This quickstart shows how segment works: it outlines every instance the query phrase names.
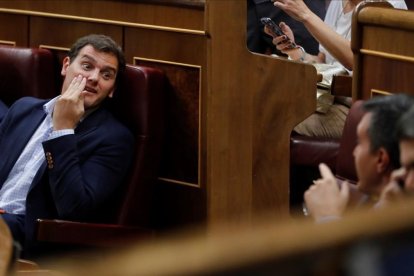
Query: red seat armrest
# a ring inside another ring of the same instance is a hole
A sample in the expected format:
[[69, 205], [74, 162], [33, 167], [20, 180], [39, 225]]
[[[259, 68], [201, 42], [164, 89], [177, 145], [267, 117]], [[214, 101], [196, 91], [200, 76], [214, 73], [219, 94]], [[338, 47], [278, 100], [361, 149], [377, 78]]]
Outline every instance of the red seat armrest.
[[153, 238], [154, 234], [153, 230], [137, 227], [124, 226], [112, 224], [89, 223], [59, 220], [38, 219], [37, 240], [43, 242], [52, 242], [66, 244], [91, 246], [106, 247], [117, 247], [130, 244], [132, 240], [147, 240]]

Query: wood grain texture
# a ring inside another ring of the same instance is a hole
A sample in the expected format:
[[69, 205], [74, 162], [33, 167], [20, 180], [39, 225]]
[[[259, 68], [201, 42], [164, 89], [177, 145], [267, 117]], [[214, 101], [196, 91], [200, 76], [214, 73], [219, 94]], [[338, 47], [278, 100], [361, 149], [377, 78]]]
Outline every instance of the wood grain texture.
[[316, 70], [311, 66], [250, 53], [246, 47], [246, 2], [237, 0], [217, 1], [206, 1], [207, 23], [207, 32], [210, 37], [208, 45], [208, 84], [209, 82], [207, 113], [208, 152], [207, 161], [208, 219], [211, 227], [223, 221], [245, 221], [264, 211], [270, 211], [280, 218], [288, 214], [288, 199], [289, 135], [294, 126], [313, 112], [315, 108]]
[[[22, 47], [27, 45], [29, 37], [28, 30], [28, 17], [24, 16], [9, 14], [0, 14], [0, 22], [2, 22], [0, 26], [1, 37], [0, 39], [6, 42], [15, 43], [15, 46], [20, 46]], [[6, 43], [10, 46], [12, 44]]]
[[158, 3], [150, 4], [147, 0], [146, 4], [132, 1], [126, 1], [110, 0], [104, 1], [100, 0], [82, 1], [60, 0], [38, 0], [34, 1], [28, 0], [0, 0], [0, 8], [8, 8], [51, 13], [80, 16], [127, 22], [132, 22], [181, 28], [203, 30], [204, 26], [203, 10], [193, 6], [182, 6], [162, 5]]
[[412, 80], [412, 73], [414, 69], [414, 12], [373, 6], [373, 3], [367, 3], [364, 5], [360, 5], [353, 18], [352, 49], [354, 53], [353, 96], [356, 99], [366, 99], [370, 98], [373, 90], [379, 90], [391, 93], [399, 93], [403, 92], [407, 93], [414, 94], [414, 83]]

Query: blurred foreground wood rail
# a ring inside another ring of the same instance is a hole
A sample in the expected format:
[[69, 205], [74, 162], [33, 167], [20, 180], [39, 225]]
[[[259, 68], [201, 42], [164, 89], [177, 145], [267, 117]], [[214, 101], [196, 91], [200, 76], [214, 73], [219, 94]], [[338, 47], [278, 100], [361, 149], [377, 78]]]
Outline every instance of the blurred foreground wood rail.
[[[393, 256], [408, 257], [413, 248], [414, 242], [413, 232], [414, 228], [414, 201], [396, 205], [384, 210], [365, 210], [351, 214], [343, 220], [318, 225], [309, 220], [277, 222], [268, 217], [257, 220], [254, 226], [223, 227], [222, 231], [209, 236], [204, 233], [192, 234], [188, 232], [173, 236], [158, 243], [138, 245], [125, 252], [117, 253], [113, 256], [94, 262], [87, 261], [74, 263], [68, 262], [58, 263], [59, 270], [67, 275], [230, 275], [242, 273], [249, 275], [340, 275], [357, 273], [358, 267], [362, 269], [373, 266], [380, 269], [382, 265], [389, 263]], [[406, 266], [412, 270], [412, 259]]]

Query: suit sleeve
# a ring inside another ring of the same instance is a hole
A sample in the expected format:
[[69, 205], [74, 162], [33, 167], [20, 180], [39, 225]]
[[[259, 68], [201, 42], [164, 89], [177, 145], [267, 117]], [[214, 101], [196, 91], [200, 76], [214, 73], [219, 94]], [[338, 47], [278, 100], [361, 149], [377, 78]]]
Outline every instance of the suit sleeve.
[[114, 191], [119, 186], [123, 179], [132, 159], [133, 135], [123, 128], [115, 129], [100, 131], [92, 131], [80, 137], [77, 135], [67, 135], [46, 141], [43, 144], [44, 152], [46, 157], [50, 189], [60, 218], [65, 219], [80, 219], [86, 217], [94, 212]]

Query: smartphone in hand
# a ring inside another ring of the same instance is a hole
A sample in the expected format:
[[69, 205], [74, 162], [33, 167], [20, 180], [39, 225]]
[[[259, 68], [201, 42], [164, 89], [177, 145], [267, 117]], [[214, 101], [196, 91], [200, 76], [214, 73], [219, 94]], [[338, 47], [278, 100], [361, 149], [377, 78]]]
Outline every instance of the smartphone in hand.
[[[272, 31], [275, 36], [280, 36], [285, 35], [279, 26], [270, 18], [266, 17], [262, 17], [260, 20], [262, 24], [266, 26]], [[288, 43], [289, 41], [290, 43], [289, 48], [292, 49], [296, 48], [296, 44], [290, 40], [288, 36], [286, 35]]]

